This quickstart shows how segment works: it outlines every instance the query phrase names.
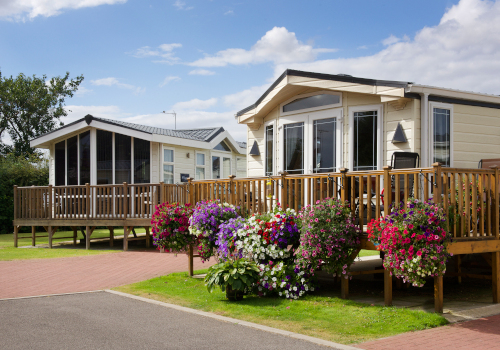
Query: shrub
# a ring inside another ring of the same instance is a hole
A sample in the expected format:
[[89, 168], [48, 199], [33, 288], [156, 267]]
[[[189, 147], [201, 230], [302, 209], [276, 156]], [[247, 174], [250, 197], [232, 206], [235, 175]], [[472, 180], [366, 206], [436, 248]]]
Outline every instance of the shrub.
[[154, 244], [159, 248], [161, 247], [168, 251], [174, 251], [176, 252], [185, 250], [190, 244], [194, 244], [197, 238], [189, 232], [188, 225], [188, 221], [193, 211], [192, 204], [181, 205], [174, 203], [164, 203], [157, 206], [151, 222], [153, 239]]
[[199, 244], [198, 248], [202, 261], [205, 261], [212, 257], [216, 248], [216, 242], [220, 224], [232, 218], [239, 217], [235, 207], [227, 203], [221, 203], [218, 201], [202, 201], [197, 203], [195, 207], [192, 215], [189, 220], [189, 231], [198, 238]]
[[304, 268], [308, 268], [311, 274], [320, 267], [324, 270], [335, 275], [347, 275], [349, 267], [354, 259], [351, 256], [355, 250], [359, 245], [358, 230], [354, 225], [350, 213], [349, 205], [336, 199], [327, 199], [322, 201], [318, 201], [313, 205], [309, 205], [304, 207], [298, 215], [302, 222], [300, 245], [298, 249], [295, 253], [298, 263]]
[[368, 226], [368, 237], [377, 245], [379, 249], [385, 251], [384, 268], [392, 270], [395, 276], [420, 287], [424, 285], [426, 277], [443, 276], [446, 270], [446, 262], [450, 254], [446, 250], [446, 245], [451, 239], [451, 234], [445, 230], [446, 218], [442, 206], [435, 204], [431, 201], [427, 202], [422, 202], [416, 199], [411, 199], [406, 203], [394, 208], [390, 214], [378, 220], [373, 220]]

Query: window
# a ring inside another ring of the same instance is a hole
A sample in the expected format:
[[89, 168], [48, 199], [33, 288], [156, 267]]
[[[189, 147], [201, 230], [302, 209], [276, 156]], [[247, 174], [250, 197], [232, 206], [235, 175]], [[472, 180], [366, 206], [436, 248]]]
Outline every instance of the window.
[[67, 185], [78, 185], [78, 136], [74, 136], [67, 140]]
[[433, 162], [440, 162], [446, 167], [451, 167], [451, 110], [442, 108], [433, 108], [433, 129], [432, 138], [433, 145], [432, 149], [433, 153]]
[[269, 176], [273, 175], [274, 171], [273, 170], [273, 165], [274, 143], [274, 125], [267, 125], [265, 131], [265, 141], [266, 145], [265, 154], [265, 176]]
[[112, 132], [101, 130], [96, 130], [96, 141], [97, 163], [97, 185], [106, 184], [113, 184], [112, 154]]
[[326, 119], [314, 120], [313, 127], [313, 173], [333, 172], [336, 171], [336, 118]]
[[337, 92], [325, 92], [327, 91], [319, 93], [310, 93], [297, 96], [281, 104], [280, 109], [280, 115], [284, 116], [285, 115], [301, 113], [324, 109], [328, 109], [342, 106], [342, 94]]
[[246, 164], [246, 158], [244, 157], [237, 157], [236, 160], [236, 168], [237, 166], [236, 173], [236, 177], [247, 177]]
[[132, 137], [116, 133], [115, 136], [115, 183], [120, 184], [124, 182], [130, 183], [131, 179], [131, 138]]
[[285, 171], [291, 174], [304, 174], [304, 123], [293, 123], [289, 124], [284, 124], [284, 149], [285, 153], [284, 160], [284, 171]]
[[216, 156], [212, 156], [212, 178], [215, 179], [220, 179], [221, 177], [220, 158], [221, 157]]
[[169, 184], [173, 184], [174, 182], [174, 150], [170, 149], [163, 149], [163, 179], [164, 183]]
[[150, 183], [150, 142], [142, 139], [134, 138], [134, 183]]
[[367, 111], [365, 112], [354, 112], [354, 160], [353, 171], [362, 170], [377, 170], [377, 153], [378, 149], [377, 134], [377, 111]]
[[231, 152], [231, 150], [223, 140], [222, 142], [220, 142], [215, 148], [214, 146], [214, 150], [223, 151]]
[[55, 163], [55, 186], [65, 186], [65, 170], [66, 166], [65, 157], [65, 140], [55, 144], [55, 153], [54, 157]]
[[201, 153], [196, 153], [196, 167], [195, 180], [204, 180], [205, 178], [205, 154]]

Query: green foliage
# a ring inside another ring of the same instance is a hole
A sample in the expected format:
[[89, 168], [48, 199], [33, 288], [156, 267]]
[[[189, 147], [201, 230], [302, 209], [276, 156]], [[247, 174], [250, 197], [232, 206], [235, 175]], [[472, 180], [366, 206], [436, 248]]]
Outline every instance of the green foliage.
[[[64, 77], [54, 77], [48, 80], [46, 75], [29, 77], [21, 73], [15, 78], [3, 78], [0, 71], [0, 155], [5, 155], [12, 152], [17, 156], [23, 156], [36, 153], [35, 149], [31, 148], [29, 140], [53, 130], [64, 124], [58, 120], [63, 116], [67, 116], [67, 112], [64, 108], [65, 98], [73, 96], [84, 79], [82, 75], [70, 80], [68, 71]], [[13, 145], [8, 145], [1, 142], [1, 137], [5, 131], [10, 135]]]
[[246, 288], [250, 288], [259, 278], [259, 273], [260, 271], [257, 265], [252, 261], [243, 258], [233, 261], [228, 261], [219, 263], [210, 267], [206, 276], [205, 281], [208, 291], [211, 292], [218, 286], [224, 291], [230, 286], [232, 290], [244, 291]]
[[17, 157], [13, 155], [8, 155], [4, 157], [0, 156], [0, 233], [10, 233], [13, 229], [12, 223], [13, 217], [14, 202], [13, 189], [13, 185], [22, 186], [43, 186], [48, 185], [49, 170], [47, 160], [38, 158], [34, 155], [23, 157]]

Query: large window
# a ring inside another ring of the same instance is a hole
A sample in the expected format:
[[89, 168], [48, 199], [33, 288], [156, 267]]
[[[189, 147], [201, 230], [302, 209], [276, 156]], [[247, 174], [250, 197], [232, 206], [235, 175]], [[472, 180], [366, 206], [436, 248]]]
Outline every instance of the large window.
[[377, 135], [378, 111], [363, 111], [363, 112], [354, 112], [354, 150], [353, 155], [354, 159], [353, 168], [354, 171], [361, 170], [377, 170], [378, 150], [378, 139]]
[[269, 176], [273, 175], [273, 165], [274, 143], [274, 125], [267, 125], [265, 131], [265, 141], [266, 145], [265, 152], [265, 176]]
[[433, 108], [433, 162], [439, 162], [443, 164], [443, 166], [450, 167], [451, 165], [451, 116], [450, 109], [438, 108]]
[[170, 149], [163, 149], [163, 179], [164, 183], [169, 184], [173, 184], [174, 182], [174, 150]]
[[132, 137], [120, 134], [115, 134], [115, 183], [120, 184], [124, 182], [130, 183], [131, 179], [131, 138]]
[[336, 171], [336, 118], [326, 119], [314, 120], [313, 127], [313, 173], [333, 172]]
[[66, 150], [65, 141], [60, 142], [55, 144], [55, 153], [54, 157], [55, 161], [55, 186], [65, 186], [66, 167], [65, 160], [66, 156], [65, 151]]
[[224, 141], [221, 141], [218, 145], [214, 147], [214, 150], [222, 151], [231, 152], [231, 150]]
[[205, 154], [201, 153], [196, 153], [196, 168], [195, 179], [198, 180], [204, 180], [205, 178]]
[[134, 138], [134, 183], [150, 183], [150, 142], [142, 139]]
[[79, 141], [80, 163], [80, 185], [84, 185], [88, 183], [90, 184], [90, 160], [91, 154], [90, 156], [91, 151], [90, 142], [90, 131], [87, 131], [79, 135]]
[[304, 123], [293, 123], [289, 124], [284, 124], [284, 149], [285, 153], [284, 160], [284, 171], [285, 171], [291, 174], [304, 174]]
[[221, 161], [219, 156], [212, 156], [212, 178], [215, 179], [220, 179], [221, 177]]
[[112, 133], [107, 131], [101, 130], [97, 130], [96, 133], [97, 173], [97, 185], [106, 184], [113, 184], [112, 149]]
[[78, 185], [78, 136], [74, 136], [67, 140], [67, 185]]

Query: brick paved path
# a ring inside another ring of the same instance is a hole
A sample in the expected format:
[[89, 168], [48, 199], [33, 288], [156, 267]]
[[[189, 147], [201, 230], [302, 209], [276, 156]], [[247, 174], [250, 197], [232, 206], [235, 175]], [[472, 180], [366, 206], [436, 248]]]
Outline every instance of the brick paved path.
[[[125, 252], [79, 257], [7, 261], [0, 261], [0, 299], [5, 298], [19, 297], [98, 290], [115, 287], [144, 280], [174, 272], [188, 271], [188, 261], [186, 254], [178, 254], [176, 258], [173, 254], [148, 251], [143, 252], [131, 251]], [[194, 270], [211, 266], [212, 262], [203, 264], [199, 258], [194, 258]]]
[[480, 319], [422, 331], [408, 333], [392, 337], [364, 343], [356, 345], [357, 347], [368, 350], [425, 350], [437, 349], [440, 350], [462, 350], [488, 349], [486, 350], [500, 349], [500, 315]]

